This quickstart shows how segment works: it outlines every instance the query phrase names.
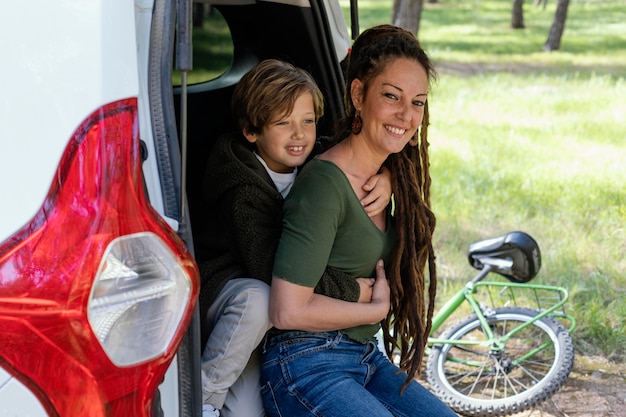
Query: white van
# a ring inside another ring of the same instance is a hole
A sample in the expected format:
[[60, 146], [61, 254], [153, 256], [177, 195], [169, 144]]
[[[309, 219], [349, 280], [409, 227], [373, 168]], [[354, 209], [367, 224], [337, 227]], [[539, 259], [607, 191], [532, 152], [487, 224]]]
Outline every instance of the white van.
[[[201, 177], [211, 145], [220, 134], [236, 127], [230, 116], [230, 96], [239, 78], [260, 60], [272, 57], [286, 59], [312, 73], [325, 95], [326, 113], [317, 130], [327, 136], [335, 120], [343, 115], [341, 63], [351, 44], [338, 0], [218, 0], [193, 3], [189, 0], [35, 0], [6, 2], [0, 15], [1, 97], [0, 116], [0, 416], [103, 416], [200, 416], [200, 344], [197, 299], [200, 277], [193, 256], [194, 225], [203, 220], [196, 207]], [[202, 48], [227, 44], [225, 57]], [[195, 62], [211, 68], [187, 86], [199, 66]], [[212, 76], [215, 61], [223, 59], [222, 69]]]

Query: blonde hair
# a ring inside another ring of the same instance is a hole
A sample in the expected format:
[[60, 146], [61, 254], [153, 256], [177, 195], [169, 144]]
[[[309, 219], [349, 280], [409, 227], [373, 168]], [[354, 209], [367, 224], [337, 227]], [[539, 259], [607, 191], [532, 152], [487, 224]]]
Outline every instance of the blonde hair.
[[267, 59], [260, 63], [242, 77], [234, 91], [231, 104], [233, 116], [240, 129], [253, 133], [261, 133], [263, 128], [277, 117], [289, 115], [293, 110], [296, 101], [302, 94], [310, 93], [313, 99], [316, 123], [323, 114], [323, 96], [315, 81], [309, 73], [288, 63], [274, 59]]

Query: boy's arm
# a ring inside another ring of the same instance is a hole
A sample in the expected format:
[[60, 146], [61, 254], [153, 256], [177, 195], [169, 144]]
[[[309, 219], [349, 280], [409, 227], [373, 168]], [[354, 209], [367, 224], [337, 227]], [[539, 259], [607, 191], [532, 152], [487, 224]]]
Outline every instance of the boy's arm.
[[226, 217], [230, 225], [229, 228], [232, 232], [232, 239], [233, 247], [231, 248], [238, 256], [250, 277], [257, 278], [269, 283], [271, 278], [274, 257], [281, 231], [282, 206], [275, 203], [259, 197], [258, 192], [255, 187], [239, 186], [230, 195], [230, 201], [222, 201], [222, 210], [227, 213]]
[[[235, 211], [240, 215], [231, 217], [233, 233], [236, 237], [237, 249], [250, 276], [266, 281], [271, 277], [274, 256], [280, 235], [280, 229], [276, 224], [281, 212], [276, 213], [271, 205], [267, 206], [252, 198], [250, 191], [241, 187], [237, 190], [238, 210]], [[360, 283], [350, 275], [336, 269], [327, 267], [315, 289], [315, 292], [346, 301], [358, 302], [362, 292]], [[229, 210], [232, 214], [232, 205]], [[243, 218], [250, 221], [242, 221]]]
[[353, 277], [343, 272], [333, 268], [327, 267], [319, 282], [315, 288], [315, 293], [326, 295], [333, 298], [341, 299], [347, 301], [358, 302], [360, 295], [360, 285]]
[[[391, 201], [392, 190], [391, 181], [391, 171], [384, 165], [379, 174], [372, 176], [363, 186], [363, 190], [368, 193], [361, 201], [367, 214], [372, 217], [384, 211]], [[332, 137], [320, 136], [317, 140], [313, 149], [307, 161], [331, 147], [336, 142]]]
[[[363, 287], [371, 288], [371, 285], [365, 284], [366, 278], [355, 279], [351, 276], [345, 273], [335, 269], [327, 267], [322, 276], [315, 289], [316, 293], [323, 294], [335, 298], [353, 302], [358, 302], [362, 294], [369, 301], [371, 297], [371, 289], [369, 295], [363, 294], [358, 280], [362, 280]], [[368, 191], [368, 195], [361, 200], [368, 215], [373, 216], [383, 211], [389, 203], [391, 198], [391, 173], [387, 167], [383, 167], [380, 174], [371, 177], [364, 186], [364, 190]], [[309, 161], [313, 157], [325, 151], [335, 143], [334, 139], [330, 137], [322, 136], [316, 141], [315, 148], [309, 157]]]

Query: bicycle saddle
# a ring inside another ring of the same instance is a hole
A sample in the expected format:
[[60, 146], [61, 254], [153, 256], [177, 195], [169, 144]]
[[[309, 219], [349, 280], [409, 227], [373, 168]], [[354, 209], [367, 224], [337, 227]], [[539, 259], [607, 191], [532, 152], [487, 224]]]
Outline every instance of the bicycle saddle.
[[518, 231], [514, 231], [498, 237], [477, 241], [470, 244], [468, 248], [468, 259], [470, 264], [476, 269], [483, 270], [484, 264], [480, 259], [491, 258], [510, 261], [512, 264], [510, 268], [500, 269], [497, 268], [492, 271], [501, 275], [514, 282], [524, 283], [529, 281], [536, 276], [541, 266], [541, 257], [539, 247], [537, 243], [531, 236], [524, 232]]

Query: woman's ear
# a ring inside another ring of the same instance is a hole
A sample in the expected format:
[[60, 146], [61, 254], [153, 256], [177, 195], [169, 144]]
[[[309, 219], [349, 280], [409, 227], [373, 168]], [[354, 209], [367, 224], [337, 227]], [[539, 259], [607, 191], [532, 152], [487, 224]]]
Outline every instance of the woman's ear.
[[362, 105], [363, 93], [363, 84], [360, 80], [355, 78], [352, 82], [350, 87], [350, 91], [352, 102], [356, 110], [360, 110]]

